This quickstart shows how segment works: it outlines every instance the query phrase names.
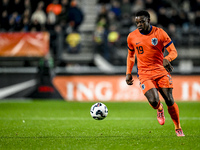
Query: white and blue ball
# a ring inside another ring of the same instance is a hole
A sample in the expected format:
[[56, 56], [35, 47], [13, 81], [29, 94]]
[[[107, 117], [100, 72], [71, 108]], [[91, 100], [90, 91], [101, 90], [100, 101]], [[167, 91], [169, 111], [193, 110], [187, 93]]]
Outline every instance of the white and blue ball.
[[90, 110], [90, 113], [92, 117], [96, 120], [103, 120], [108, 114], [108, 109], [106, 105], [100, 102], [97, 102], [99, 103], [95, 103], [94, 106], [93, 104]]

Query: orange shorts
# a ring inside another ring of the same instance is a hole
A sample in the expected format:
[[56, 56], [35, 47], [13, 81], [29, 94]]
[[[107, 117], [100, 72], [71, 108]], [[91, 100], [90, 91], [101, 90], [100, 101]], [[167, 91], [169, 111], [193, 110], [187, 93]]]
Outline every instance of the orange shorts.
[[153, 88], [157, 88], [159, 90], [161, 88], [173, 88], [173, 86], [172, 79], [170, 74], [166, 74], [168, 75], [165, 75], [161, 77], [155, 78], [157, 79], [153, 78], [155, 79], [150, 79], [143, 81], [140, 85], [144, 94], [149, 90]]

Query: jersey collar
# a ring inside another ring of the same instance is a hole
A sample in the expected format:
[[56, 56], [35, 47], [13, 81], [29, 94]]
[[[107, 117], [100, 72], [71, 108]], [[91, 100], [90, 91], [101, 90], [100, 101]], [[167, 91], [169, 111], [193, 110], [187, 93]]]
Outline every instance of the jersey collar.
[[149, 34], [152, 30], [152, 25], [150, 25], [150, 29], [148, 33], [146, 34], [140, 33], [144, 35], [145, 35]]

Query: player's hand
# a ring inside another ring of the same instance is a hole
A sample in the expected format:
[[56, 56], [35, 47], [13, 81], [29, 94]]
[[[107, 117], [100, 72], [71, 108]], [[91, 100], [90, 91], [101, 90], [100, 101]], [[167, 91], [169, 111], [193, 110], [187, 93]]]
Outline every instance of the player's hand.
[[127, 74], [126, 77], [126, 82], [128, 85], [132, 85], [134, 80], [132, 79], [132, 75], [131, 74]]
[[165, 69], [169, 72], [172, 72], [174, 68], [173, 67], [170, 62], [166, 59], [163, 59], [163, 65]]

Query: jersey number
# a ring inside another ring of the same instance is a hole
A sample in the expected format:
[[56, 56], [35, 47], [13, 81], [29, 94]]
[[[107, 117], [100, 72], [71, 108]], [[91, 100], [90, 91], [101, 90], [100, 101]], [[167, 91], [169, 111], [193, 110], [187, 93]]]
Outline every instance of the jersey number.
[[143, 54], [144, 52], [143, 48], [144, 47], [140, 46], [135, 48], [138, 50], [138, 54]]

